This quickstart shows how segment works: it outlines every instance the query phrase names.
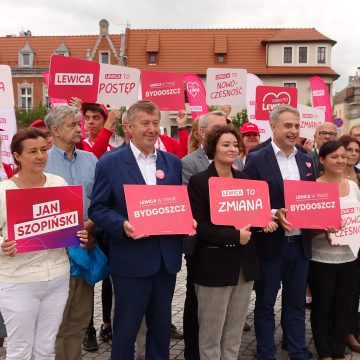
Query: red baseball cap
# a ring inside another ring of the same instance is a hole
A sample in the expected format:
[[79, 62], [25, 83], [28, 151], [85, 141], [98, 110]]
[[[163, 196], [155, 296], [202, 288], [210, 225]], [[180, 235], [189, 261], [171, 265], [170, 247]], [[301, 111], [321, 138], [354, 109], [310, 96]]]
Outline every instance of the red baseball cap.
[[29, 125], [29, 127], [40, 128], [46, 128], [46, 126], [44, 120], [40, 119], [38, 119], [34, 121]]
[[253, 123], [249, 122], [247, 122], [242, 125], [240, 132], [242, 134], [250, 133], [251, 132], [259, 134], [259, 130], [257, 125]]

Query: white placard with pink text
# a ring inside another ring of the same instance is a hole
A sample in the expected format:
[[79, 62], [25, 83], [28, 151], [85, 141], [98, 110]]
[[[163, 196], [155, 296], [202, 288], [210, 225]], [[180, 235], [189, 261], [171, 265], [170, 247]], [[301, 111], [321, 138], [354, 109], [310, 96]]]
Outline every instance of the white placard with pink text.
[[298, 104], [297, 108], [300, 114], [300, 137], [310, 139], [314, 138], [315, 131], [317, 126], [325, 121], [325, 112], [320, 109], [307, 106], [302, 104]]
[[10, 147], [11, 141], [13, 137], [17, 130], [15, 111], [13, 107], [6, 108], [0, 108], [0, 129], [5, 130], [0, 132], [1, 140], [1, 161], [5, 163], [9, 163], [13, 164], [13, 158], [11, 154]]
[[129, 106], [138, 100], [138, 95], [140, 79], [140, 70], [136, 68], [126, 67], [117, 65], [101, 64], [100, 69], [99, 90], [97, 102], [108, 105], [112, 108], [118, 108], [121, 106]]
[[12, 79], [11, 72], [11, 68], [7, 65], [0, 65], [0, 107], [3, 108], [9, 108], [14, 107], [14, 96]]
[[333, 244], [348, 245], [356, 258], [360, 247], [360, 202], [350, 202], [348, 203], [341, 203], [341, 213], [342, 225], [338, 232], [330, 235], [331, 240]]
[[245, 69], [212, 68], [211, 68], [207, 68], [206, 87], [206, 101], [208, 105], [235, 105], [246, 108], [246, 95], [247, 73]]

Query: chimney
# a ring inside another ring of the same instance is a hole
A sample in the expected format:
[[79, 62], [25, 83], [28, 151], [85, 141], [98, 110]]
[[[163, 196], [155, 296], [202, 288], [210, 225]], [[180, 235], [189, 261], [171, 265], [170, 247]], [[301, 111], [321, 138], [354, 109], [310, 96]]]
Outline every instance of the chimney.
[[102, 19], [102, 21], [101, 19], [99, 23], [100, 29], [100, 35], [108, 35], [109, 33], [109, 23], [106, 19]]

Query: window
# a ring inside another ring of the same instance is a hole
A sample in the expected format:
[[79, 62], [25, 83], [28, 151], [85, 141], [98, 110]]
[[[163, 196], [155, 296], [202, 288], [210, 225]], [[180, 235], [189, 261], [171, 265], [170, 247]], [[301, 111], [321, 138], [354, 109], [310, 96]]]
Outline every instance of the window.
[[109, 52], [105, 51], [107, 52], [100, 52], [100, 62], [105, 64], [109, 64], [110, 56], [109, 57]]
[[224, 54], [216, 54], [216, 62], [219, 63], [225, 63], [226, 57], [226, 55]]
[[30, 66], [30, 55], [29, 53], [26, 53], [22, 54], [22, 66]]
[[32, 88], [27, 86], [28, 87], [24, 87], [20, 88], [20, 107], [27, 109], [32, 107]]
[[307, 52], [308, 48], [306, 47], [299, 47], [299, 57], [298, 62], [301, 63], [307, 63]]
[[325, 63], [326, 61], [326, 48], [324, 47], [318, 47], [317, 50], [317, 63]]
[[285, 87], [296, 88], [296, 83], [294, 82], [284, 82], [283, 85]]
[[283, 62], [286, 63], [292, 63], [292, 47], [284, 47], [284, 53]]
[[155, 52], [149, 52], [148, 55], [148, 63], [151, 64], [156, 64], [157, 62], [157, 53]]

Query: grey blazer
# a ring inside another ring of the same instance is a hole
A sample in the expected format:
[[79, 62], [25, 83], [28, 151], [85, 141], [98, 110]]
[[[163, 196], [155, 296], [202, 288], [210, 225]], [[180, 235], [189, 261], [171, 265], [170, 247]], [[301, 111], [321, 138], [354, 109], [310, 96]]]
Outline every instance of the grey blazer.
[[[194, 152], [187, 155], [181, 159], [182, 165], [182, 181], [183, 185], [187, 185], [191, 176], [199, 172], [206, 170], [210, 164], [210, 162], [205, 153], [202, 147]], [[239, 157], [235, 160], [234, 165], [235, 169], [241, 171], [243, 168], [243, 163]]]

